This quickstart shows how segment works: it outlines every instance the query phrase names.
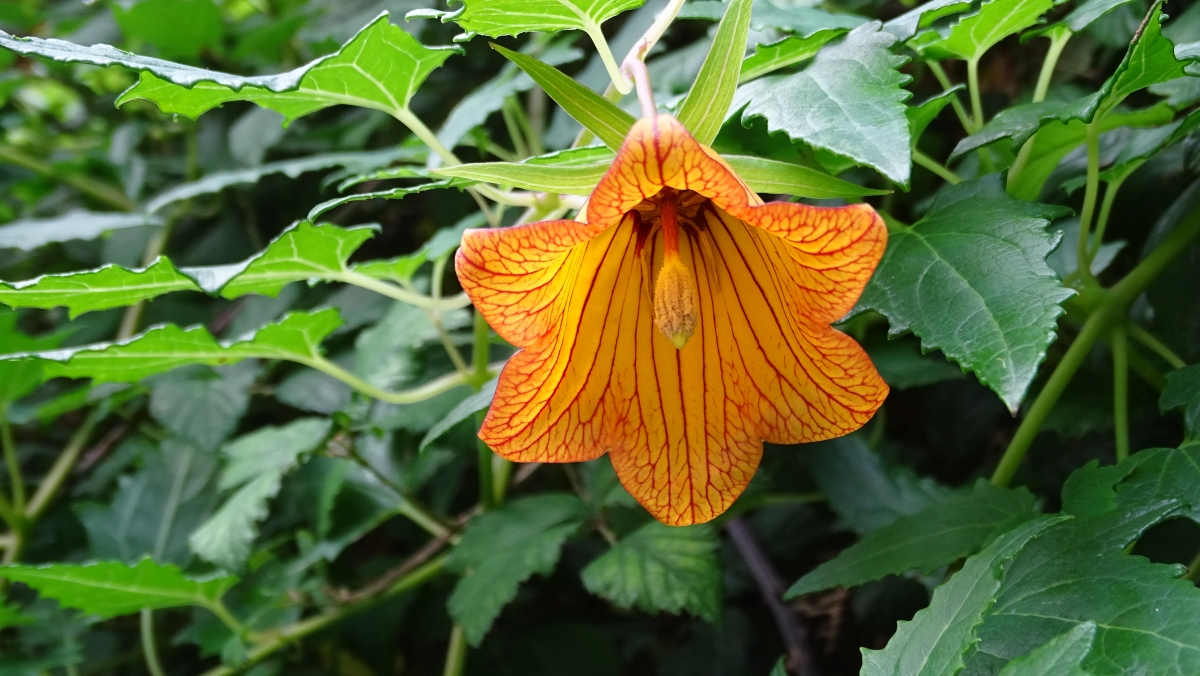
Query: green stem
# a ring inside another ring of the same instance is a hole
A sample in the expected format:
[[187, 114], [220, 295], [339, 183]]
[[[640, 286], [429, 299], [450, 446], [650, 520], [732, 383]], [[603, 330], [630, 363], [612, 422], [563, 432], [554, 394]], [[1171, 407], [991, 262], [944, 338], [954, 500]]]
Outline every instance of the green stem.
[[220, 599], [217, 599], [206, 607], [237, 636], [244, 637], [246, 633], [246, 628], [228, 609]]
[[50, 164], [25, 153], [19, 149], [6, 145], [0, 145], [0, 161], [7, 162], [59, 181], [93, 198], [118, 211], [132, 212], [137, 209], [136, 203], [118, 188], [82, 175], [60, 172]]
[[1011, 481], [1023, 457], [1055, 404], [1097, 340], [1107, 332], [1112, 321], [1123, 321], [1128, 306], [1200, 235], [1200, 209], [1196, 209], [1121, 281], [1106, 292], [1106, 298], [1087, 319], [1080, 333], [1053, 372], [1022, 421], [992, 477], [992, 484], [1006, 487]]
[[459, 373], [455, 372], [408, 390], [397, 392], [386, 391], [372, 385], [330, 361], [321, 357], [298, 361], [298, 362], [316, 369], [345, 383], [362, 393], [384, 402], [399, 405], [412, 404], [427, 400], [460, 385], [471, 384], [471, 380]]
[[1124, 324], [1118, 321], [1111, 330], [1111, 338], [1114, 378], [1113, 383], [1114, 425], [1116, 456], [1118, 463], [1129, 456], [1128, 403], [1128, 343]]
[[452, 630], [443, 672], [443, 676], [460, 676], [464, 673], [468, 647], [463, 629], [460, 625], [455, 624]]
[[632, 90], [632, 85], [622, 73], [615, 59], [607, 41], [599, 25], [589, 19], [585, 22], [584, 30], [591, 39], [608, 73], [612, 86], [622, 95], [629, 94]]
[[[171, 218], [151, 236], [143, 253], [142, 262], [143, 268], [151, 265], [163, 252], [174, 226], [175, 218]], [[146, 305], [146, 300], [141, 300], [126, 309], [117, 334], [117, 341], [125, 340], [133, 336], [136, 332]]]
[[461, 160], [438, 140], [436, 134], [431, 130], [415, 115], [407, 107], [397, 111], [393, 111], [394, 116], [411, 131], [440, 158], [445, 165], [450, 166], [461, 164]]
[[26, 504], [26, 499], [24, 483], [20, 468], [10, 422], [7, 413], [7, 407], [0, 403], [0, 446], [2, 444], [8, 472], [10, 476], [12, 500], [11, 507], [17, 513], [23, 512]]
[[1127, 328], [1129, 335], [1163, 359], [1174, 369], [1180, 369], [1186, 367], [1187, 363], [1165, 344], [1152, 334], [1140, 326], [1134, 323], [1130, 323]]
[[417, 525], [436, 538], [457, 542], [457, 535], [431, 511], [408, 496], [406, 492], [364, 458], [352, 447], [349, 454], [353, 460], [372, 475], [396, 495], [397, 501], [396, 511], [410, 519]]
[[103, 412], [97, 410], [89, 416], [71, 438], [56, 459], [50, 470], [40, 482], [37, 489], [26, 507], [26, 518], [31, 524], [40, 518], [63, 484], [76, 463], [93, 431], [105, 416]]
[[497, 455], [493, 455], [492, 459], [493, 491], [493, 500], [494, 504], [500, 504], [504, 502], [511, 477], [514, 463]]
[[380, 594], [349, 605], [334, 608], [269, 634], [270, 638], [250, 650], [246, 661], [237, 667], [223, 666], [205, 672], [202, 676], [230, 676], [249, 668], [286, 647], [305, 637], [320, 631], [378, 603], [412, 589], [434, 578], [442, 572], [447, 555], [442, 555], [432, 560], [401, 578]]
[[922, 153], [914, 148], [912, 151], [912, 158], [914, 163], [927, 169], [949, 183], [954, 184], [960, 183], [962, 179], [940, 163]]
[[[971, 120], [965, 108], [959, 99], [956, 92], [952, 97], [950, 102], [964, 130], [969, 134], [973, 133]], [[928, 61], [927, 64], [937, 80], [944, 90], [950, 90], [954, 86], [938, 62], [934, 61]]]
[[465, 293], [445, 298], [433, 298], [413, 291], [407, 290], [399, 286], [352, 271], [347, 271], [327, 276], [326, 280], [346, 283], [370, 290], [385, 296], [431, 311], [444, 311], [464, 308], [470, 306], [470, 300]]
[[153, 622], [153, 611], [148, 608], [143, 608], [140, 614], [140, 621], [142, 649], [148, 671], [153, 676], [166, 676], [158, 657]]
[[1086, 189], [1080, 219], [1080, 229], [1077, 250], [1078, 271], [1085, 284], [1095, 284], [1095, 279], [1087, 262], [1089, 258], [1088, 253], [1092, 221], [1099, 189], [1099, 119], [1087, 125], [1087, 162]]
[[530, 150], [522, 131], [513, 112], [515, 100], [512, 96], [505, 99], [501, 107], [501, 113], [506, 129], [513, 144], [514, 153], [518, 158], [522, 160], [531, 156]]
[[[1049, 33], [1051, 42], [1041, 68], [1032, 100], [1035, 103], [1043, 101], [1047, 95], [1057, 63], [1067, 43], [1074, 34], [1068, 29], [1061, 29], [1060, 31]], [[1010, 189], [1014, 185], [1017, 178], [1023, 171], [1032, 153], [1035, 143], [1035, 137], [1027, 140], [1022, 146], [1014, 163], [1008, 172], [1007, 183]]]
[[971, 59], [967, 61], [968, 83], [968, 89], [972, 107], [972, 123], [973, 127], [969, 133], [975, 133], [984, 125], [983, 112], [981, 100], [981, 94], [978, 76], [978, 59]]
[[1086, 267], [1090, 270], [1092, 262], [1099, 250], [1105, 235], [1115, 197], [1128, 174], [1106, 183], [1104, 196], [1102, 200], [1096, 223], [1095, 234], [1091, 236], [1088, 248]]

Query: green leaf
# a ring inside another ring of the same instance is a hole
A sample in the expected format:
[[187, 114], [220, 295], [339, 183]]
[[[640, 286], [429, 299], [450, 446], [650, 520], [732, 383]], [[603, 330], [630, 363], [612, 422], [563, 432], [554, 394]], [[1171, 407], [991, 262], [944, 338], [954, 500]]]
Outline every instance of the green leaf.
[[939, 353], [925, 354], [921, 352], [919, 341], [888, 340], [883, 342], [868, 343], [864, 345], [872, 361], [887, 384], [894, 390], [903, 390], [941, 382], [964, 378], [960, 368], [944, 359]]
[[23, 219], [0, 226], [0, 249], [8, 248], [31, 251], [50, 243], [95, 239], [114, 230], [163, 224], [158, 219], [144, 214], [94, 212], [75, 210], [58, 217], [46, 218]]
[[259, 373], [257, 364], [245, 363], [220, 368], [199, 367], [178, 370], [155, 378], [151, 388], [149, 410], [154, 419], [167, 429], [204, 450], [213, 450], [232, 433], [248, 407], [251, 387]]
[[206, 519], [216, 505], [217, 497], [212, 481], [216, 468], [215, 454], [200, 450], [194, 445], [172, 438], [141, 453], [142, 468], [134, 475], [120, 477], [118, 489], [110, 505], [84, 504], [76, 507], [77, 516], [87, 531], [92, 558], [113, 559], [133, 563], [148, 555], [161, 562], [186, 566], [192, 557], [187, 545], [188, 535]]
[[962, 139], [956, 146], [948, 158], [948, 162], [952, 162], [970, 152], [1006, 138], [1011, 140], [1010, 150], [1014, 153], [1046, 123], [1055, 119], [1065, 105], [1059, 101], [1042, 101], [1009, 107], [1001, 111], [976, 132]]
[[998, 174], [953, 186], [938, 195], [926, 216], [910, 228], [892, 235], [882, 262], [859, 302], [858, 310], [876, 310], [888, 318], [893, 336], [910, 330], [921, 339], [924, 350], [938, 349], [996, 392], [1012, 412], [1018, 408], [1056, 332], [1057, 318], [1064, 312], [1060, 304], [1071, 295], [1044, 260], [1059, 242], [1045, 229], [1048, 221], [1064, 213], [1062, 208], [1015, 200], [1005, 193]]
[[138, 82], [118, 98], [118, 105], [137, 99], [145, 99], [157, 104], [162, 111], [195, 118], [206, 111], [231, 101], [249, 101], [280, 113], [287, 122], [330, 106], [343, 104], [379, 110], [400, 118], [408, 118], [407, 103], [427, 76], [454, 53], [455, 49], [426, 47], [406, 32], [390, 23], [388, 15], [384, 12], [337, 52], [303, 67], [298, 80], [289, 79], [290, 86], [279, 88], [266, 87], [252, 82], [231, 85], [214, 78], [198, 79], [188, 86], [144, 70]]
[[323, 202], [313, 207], [307, 215], [306, 220], [311, 222], [316, 221], [329, 211], [349, 203], [377, 199], [399, 200], [409, 195], [425, 192], [431, 190], [463, 187], [473, 184], [474, 181], [463, 179], [449, 179], [447, 180], [435, 181], [418, 185], [381, 191], [353, 194]]
[[20, 609], [5, 602], [0, 604], [0, 629], [8, 628], [35, 623], [37, 619], [23, 614]]
[[499, 162], [464, 164], [432, 170], [435, 175], [483, 182], [540, 192], [574, 195], [589, 195], [610, 167], [612, 163], [577, 166], [561, 166], [550, 164], [541, 164]]
[[620, 541], [607, 552], [594, 560], [582, 572], [582, 580], [588, 591], [608, 599], [619, 607], [628, 609], [635, 606], [648, 613], [678, 613], [684, 610], [711, 622], [716, 622], [720, 614], [723, 596], [722, 569], [717, 554], [719, 539], [708, 524], [674, 528], [652, 520]]
[[[6, 410], [8, 406], [33, 392], [44, 381], [42, 364], [33, 362], [11, 361], [0, 361], [0, 411]], [[59, 345], [64, 337], [62, 333], [39, 337], [28, 336], [17, 329], [18, 314], [12, 311], [0, 310], [0, 355], [52, 349]]]
[[128, 42], [152, 44], [157, 54], [170, 59], [194, 59], [205, 49], [220, 48], [224, 30], [221, 13], [212, 0], [144, 0], [128, 8], [116, 5], [112, 7], [113, 17]]
[[921, 4], [905, 13], [884, 23], [883, 30], [892, 33], [899, 41], [907, 41], [919, 31], [929, 27], [938, 20], [957, 13], [961, 13], [971, 9], [972, 3], [967, 0], [931, 0]]
[[467, 31], [494, 37], [513, 35], [534, 31], [543, 32], [555, 32], [565, 30], [581, 30], [591, 33], [599, 31], [599, 24], [623, 12], [640, 7], [646, 0], [463, 0], [463, 7], [454, 12], [411, 12], [409, 17], [438, 17], [445, 21], [451, 20]]
[[858, 435], [849, 435], [841, 438], [814, 444], [810, 455], [813, 476], [829, 504], [851, 530], [862, 536], [901, 518], [952, 499], [958, 492], [927, 477], [919, 477], [910, 470], [886, 464]]
[[1080, 32], [1112, 11], [1124, 5], [1130, 4], [1133, 0], [1088, 0], [1076, 6], [1074, 10], [1061, 21], [1074, 32]]
[[931, 97], [922, 103], [906, 107], [906, 115], [909, 122], [913, 147], [915, 148], [919, 140], [928, 126], [957, 96], [957, 92], [964, 89], [963, 85], [956, 85], [950, 89]]
[[980, 479], [973, 492], [900, 518], [869, 533], [859, 541], [801, 578], [785, 594], [786, 599], [838, 586], [851, 587], [890, 575], [916, 570], [927, 575], [940, 568], [980, 550], [989, 540], [1033, 517], [1034, 496], [1025, 490], [1009, 491]]
[[[920, 35], [915, 39], [909, 42], [909, 46], [919, 51], [926, 59], [940, 59], [953, 58], [975, 61], [1001, 40], [1036, 24], [1041, 16], [1055, 6], [1055, 0], [987, 0], [980, 7], [978, 12], [962, 17], [951, 27], [945, 37], [933, 32]], [[922, 38], [927, 35], [935, 36], [931, 42]]]
[[727, 155], [722, 157], [740, 178], [753, 190], [760, 193], [792, 195], [816, 199], [837, 198], [889, 194], [891, 191], [870, 189], [831, 176], [815, 169], [787, 162], [743, 155]]
[[1194, 111], [1183, 119], [1157, 128], [1135, 130], [1131, 132], [1116, 158], [1100, 175], [1101, 180], [1110, 182], [1123, 180], [1140, 167], [1148, 160], [1162, 150], [1183, 140], [1200, 125], [1200, 112]]
[[807, 37], [790, 36], [776, 42], [756, 45], [754, 54], [748, 56], [743, 60], [738, 82], [744, 83], [770, 73], [805, 61], [815, 56], [825, 44], [847, 32], [846, 28], [833, 28], [821, 30]]
[[961, 670], [964, 656], [974, 641], [974, 633], [984, 613], [992, 604], [1000, 586], [1004, 567], [1028, 543], [1055, 524], [1062, 521], [1062, 517], [1038, 517], [1002, 535], [984, 550], [968, 559], [960, 571], [935, 590], [928, 607], [918, 612], [910, 622], [899, 622], [897, 630], [883, 650], [862, 649], [863, 661], [862, 676], [948, 676]]
[[279, 492], [283, 476], [298, 464], [301, 456], [311, 452], [323, 444], [332, 426], [331, 420], [324, 418], [303, 418], [282, 427], [266, 426], [233, 441], [221, 450], [227, 464], [221, 475], [219, 487], [224, 490], [237, 489], [211, 518], [193, 532], [189, 539], [190, 548], [201, 557], [229, 571], [242, 566], [250, 554], [253, 541], [257, 534], [257, 524], [268, 515], [267, 502]]
[[517, 65], [545, 90], [546, 94], [568, 114], [613, 150], [619, 150], [629, 130], [636, 120], [608, 100], [580, 84], [554, 67], [545, 64], [532, 57], [493, 44], [492, 48]]
[[71, 319], [87, 312], [125, 306], [176, 291], [201, 291], [194, 280], [181, 272], [165, 257], [161, 257], [145, 268], [131, 269], [112, 264], [88, 271], [46, 275], [22, 282], [0, 282], [0, 302], [15, 308], [40, 308], [67, 307]]
[[188, 606], [212, 607], [228, 589], [238, 582], [237, 577], [223, 577], [202, 581], [186, 577], [176, 566], [156, 563], [147, 557], [134, 565], [117, 562], [99, 562], [79, 565], [55, 564], [40, 566], [10, 565], [0, 566], [0, 575], [11, 581], [24, 583], [37, 591], [41, 596], [54, 599], [64, 606], [79, 609], [88, 614], [106, 618], [133, 613], [145, 608], [158, 609]]
[[1089, 672], [1083, 670], [1080, 664], [1087, 655], [1091, 651], [1097, 628], [1094, 622], [1083, 622], [1068, 632], [1050, 641], [1028, 655], [1011, 661], [1000, 671], [999, 676], [1089, 676]]
[[49, 377], [92, 378], [96, 382], [131, 382], [184, 365], [197, 364], [216, 365], [234, 363], [248, 357], [288, 360], [308, 364], [320, 357], [320, 342], [342, 324], [336, 309], [329, 309], [308, 313], [294, 312], [246, 337], [221, 344], [203, 326], [183, 329], [171, 324], [155, 327], [127, 341], [97, 344], [52, 351], [0, 356], [0, 361], [35, 360], [42, 362]]
[[[825, 29], [838, 28], [851, 29], [864, 24], [866, 20], [853, 14], [835, 13], [797, 3], [765, 2], [760, 1], [755, 4], [751, 19], [751, 26], [757, 30], [772, 29], [788, 32], [807, 37]], [[686, 4], [678, 14], [679, 18], [719, 21], [724, 17], [728, 3], [723, 0], [692, 0]]]
[[1159, 402], [1160, 409], [1164, 412], [1177, 408], [1183, 408], [1185, 424], [1189, 439], [1200, 438], [1200, 365], [1192, 365], [1184, 368], [1175, 370], [1167, 375], [1167, 384], [1162, 393]]
[[724, 122], [738, 84], [742, 58], [745, 54], [753, 0], [731, 0], [718, 28], [709, 51], [694, 83], [681, 103], [676, 117], [702, 145], [711, 145]]
[[514, 500], [495, 510], [473, 519], [464, 531], [460, 542], [447, 559], [447, 568], [465, 574], [455, 587], [448, 601], [449, 615], [462, 627], [469, 643], [478, 646], [504, 606], [516, 596], [519, 584], [534, 574], [548, 575], [555, 569], [563, 542], [578, 529], [587, 516], [586, 505], [572, 494], [543, 493], [535, 496]]
[[911, 172], [911, 140], [903, 102], [910, 94], [901, 87], [911, 79], [895, 70], [907, 60], [888, 51], [896, 40], [891, 34], [880, 31], [877, 23], [852, 30], [841, 43], [822, 49], [811, 66], [801, 73], [763, 77], [738, 88], [734, 109], [742, 109], [741, 118], [744, 126], [757, 117], [765, 118], [770, 133], [783, 131], [790, 139], [844, 156], [861, 165], [870, 166], [900, 185], [906, 186]]
[[492, 379], [477, 392], [460, 403], [433, 426], [429, 430], [420, 443], [419, 450], [423, 451], [431, 444], [459, 423], [472, 418], [478, 413], [487, 409], [491, 404], [495, 394], [498, 379]]

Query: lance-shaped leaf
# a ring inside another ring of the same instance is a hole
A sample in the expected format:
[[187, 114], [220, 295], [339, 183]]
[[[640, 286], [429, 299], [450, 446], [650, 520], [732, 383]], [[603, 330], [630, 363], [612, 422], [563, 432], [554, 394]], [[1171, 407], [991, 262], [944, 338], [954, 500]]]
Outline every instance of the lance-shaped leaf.
[[1066, 517], [1041, 517], [1036, 518], [1001, 536], [983, 551], [969, 558], [961, 569], [946, 583], [936, 589], [928, 607], [918, 612], [910, 622], [899, 622], [897, 630], [883, 650], [862, 649], [863, 661], [862, 676], [944, 676], [958, 673], [962, 668], [964, 655], [973, 643], [975, 629], [982, 621], [983, 614], [991, 605], [1000, 586], [1005, 564], [1033, 539]]
[[246, 337], [226, 343], [219, 342], [203, 326], [183, 329], [171, 324], [154, 327], [130, 340], [33, 353], [22, 353], [0, 356], [0, 361], [36, 360], [43, 363], [47, 377], [91, 378], [98, 382], [131, 382], [184, 365], [197, 364], [215, 365], [233, 363], [251, 357], [289, 360], [308, 365], [320, 358], [320, 342], [343, 323], [336, 309], [327, 309], [310, 313], [294, 312]]
[[60, 605], [81, 610], [85, 613], [105, 618], [134, 613], [144, 608], [157, 609], [190, 606], [213, 607], [228, 589], [238, 582], [237, 577], [222, 577], [204, 581], [188, 578], [174, 565], [160, 564], [146, 558], [133, 565], [117, 562], [101, 562], [85, 564], [56, 564], [40, 566], [10, 565], [0, 567], [0, 577], [25, 584], [38, 591], [41, 596], [58, 601]]
[[908, 45], [922, 53], [926, 58], [935, 59], [953, 58], [976, 61], [992, 47], [1006, 37], [1036, 24], [1041, 16], [1054, 7], [1054, 0], [987, 0], [980, 7], [979, 11], [959, 19], [944, 36], [935, 31], [924, 33], [909, 41]]
[[722, 570], [717, 554], [719, 540], [710, 525], [704, 524], [685, 527], [673, 527], [652, 521], [624, 538], [604, 554], [592, 561], [582, 572], [583, 585], [591, 592], [608, 599], [621, 608], [637, 607], [649, 613], [686, 611], [715, 623], [720, 614], [722, 594]]
[[618, 150], [635, 121], [633, 117], [608, 100], [592, 91], [557, 69], [529, 56], [493, 44], [491, 47], [516, 64], [544, 89], [547, 95], [557, 103], [568, 114], [613, 150]]
[[221, 449], [227, 463], [218, 486], [223, 490], [237, 489], [219, 510], [190, 536], [189, 541], [192, 550], [202, 557], [226, 569], [236, 569], [245, 562], [257, 532], [257, 523], [267, 516], [267, 501], [278, 493], [284, 475], [297, 465], [301, 456], [312, 451], [325, 441], [332, 424], [328, 418], [302, 418], [282, 427], [267, 426], [234, 440]]
[[419, 10], [408, 14], [409, 18], [420, 17], [439, 18], [443, 21], [453, 21], [467, 31], [494, 37], [520, 34], [526, 32], [555, 32], [565, 30], [580, 30], [593, 34], [599, 32], [599, 24], [621, 13], [642, 6], [646, 0], [463, 0], [463, 6], [454, 12]]
[[802, 62], [814, 57], [827, 42], [846, 33], [848, 28], [831, 28], [818, 31], [807, 37], [790, 36], [773, 43], [756, 45], [754, 53], [746, 57], [742, 62], [739, 81], [744, 83], [767, 74]]
[[928, 214], [912, 227], [890, 235], [886, 254], [860, 301], [859, 309], [873, 309], [888, 317], [893, 335], [909, 331], [921, 338], [924, 350], [939, 349], [995, 391], [1012, 411], [1017, 410], [1056, 332], [1057, 318], [1064, 312], [1060, 304], [1073, 293], [1063, 285], [1044, 260], [1058, 243], [1058, 235], [1046, 232], [1048, 221], [1066, 213], [1064, 208], [1020, 201], [1006, 195], [997, 174], [948, 188], [936, 198]]
[[722, 157], [744, 181], [756, 192], [771, 194], [783, 194], [818, 199], [876, 195], [887, 194], [891, 191], [870, 189], [842, 180], [808, 167], [781, 161], [749, 156], [731, 155]]
[[138, 82], [118, 99], [118, 105], [136, 99], [146, 99], [155, 103], [163, 112], [179, 114], [194, 118], [206, 111], [231, 101], [249, 101], [278, 112], [288, 121], [333, 105], [344, 104], [380, 110], [400, 118], [408, 118], [407, 103], [427, 76], [454, 53], [454, 49], [426, 47], [402, 29], [392, 25], [384, 12], [336, 53], [311, 65], [294, 87], [279, 91], [248, 84], [236, 89], [211, 80], [201, 80], [190, 86], [183, 86], [149, 72], [142, 72]]
[[895, 70], [907, 60], [888, 51], [896, 39], [890, 33], [880, 32], [877, 22], [852, 30], [841, 43], [821, 50], [810, 67], [800, 73], [763, 77], [739, 88], [733, 106], [741, 110], [743, 124], [756, 117], [765, 118], [769, 132], [784, 132], [790, 138], [849, 158], [858, 164], [872, 167], [901, 186], [908, 185], [911, 169], [911, 142], [904, 102], [910, 94], [901, 87], [911, 79]]
[[740, 63], [745, 54], [747, 38], [749, 34], [752, 0], [733, 0], [729, 5], [719, 25], [711, 46], [694, 83], [681, 103], [676, 116], [700, 143], [710, 146], [724, 122], [738, 84], [741, 67]]
[[574, 195], [589, 195], [609, 168], [609, 164], [594, 164], [578, 166], [561, 166], [546, 164], [495, 162], [465, 164], [433, 170], [435, 175], [490, 183], [510, 187], [540, 192]]
[[22, 219], [0, 226], [0, 249], [10, 248], [29, 251], [53, 242], [64, 242], [74, 240], [91, 240], [114, 230], [151, 225], [161, 225], [161, 220], [145, 214], [110, 213], [75, 210], [60, 216], [49, 218]]
[[1033, 495], [1024, 490], [1010, 491], [980, 480], [973, 492], [929, 507], [915, 514], [905, 516], [868, 534], [864, 538], [798, 580], [785, 594], [789, 598], [838, 586], [851, 587], [889, 575], [918, 570], [926, 574], [976, 552], [991, 539], [1035, 515]]
[[288, 283], [312, 279], [335, 280], [349, 271], [346, 260], [362, 243], [374, 235], [374, 227], [344, 228], [300, 222], [288, 228], [256, 256], [236, 264], [178, 269], [164, 256], [145, 269], [132, 269], [111, 265], [88, 271], [48, 275], [23, 282], [8, 283], [0, 282], [0, 302], [13, 307], [67, 307], [72, 317], [85, 312], [124, 306], [176, 291], [201, 291], [231, 299], [250, 293], [274, 296]]

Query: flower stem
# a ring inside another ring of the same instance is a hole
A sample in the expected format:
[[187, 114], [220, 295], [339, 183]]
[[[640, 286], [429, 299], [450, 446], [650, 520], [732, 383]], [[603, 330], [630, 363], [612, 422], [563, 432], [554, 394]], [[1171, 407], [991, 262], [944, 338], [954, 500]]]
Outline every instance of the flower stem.
[[952, 185], [960, 183], [963, 180], [942, 164], [920, 152], [914, 148], [912, 151], [912, 158], [914, 163], [930, 171]]
[[[952, 97], [950, 102], [963, 128], [968, 134], [973, 133], [971, 120], [965, 108], [959, 99], [956, 92]], [[954, 86], [938, 62], [934, 61], [928, 61], [926, 63], [944, 90], [950, 90]]]
[[1116, 456], [1118, 463], [1129, 456], [1128, 403], [1128, 343], [1124, 323], [1118, 321], [1111, 330], [1111, 342], [1113, 358], [1113, 377], [1114, 427]]
[[1129, 335], [1163, 359], [1174, 369], [1180, 369], [1186, 367], [1187, 363], [1165, 344], [1152, 334], [1140, 326], [1134, 323], [1130, 323], [1127, 328]]
[[1096, 282], [1088, 264], [1091, 226], [1099, 188], [1099, 119], [1087, 125], [1087, 160], [1086, 189], [1080, 219], [1080, 229], [1077, 250], [1078, 271], [1084, 284]]

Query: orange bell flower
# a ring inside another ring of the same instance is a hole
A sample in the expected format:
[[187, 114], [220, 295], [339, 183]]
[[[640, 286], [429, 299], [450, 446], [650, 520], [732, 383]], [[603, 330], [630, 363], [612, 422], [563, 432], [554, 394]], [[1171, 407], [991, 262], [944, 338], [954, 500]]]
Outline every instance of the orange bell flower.
[[623, 485], [657, 520], [679, 526], [708, 521], [723, 513], [743, 491], [759, 465], [764, 440], [783, 445], [841, 437], [863, 426], [883, 403], [889, 389], [857, 342], [829, 326], [850, 311], [886, 249], [886, 227], [870, 205], [818, 208], [796, 203], [763, 203], [714, 151], [698, 143], [673, 116], [661, 115], [638, 120], [577, 220], [546, 221], [504, 229], [467, 230], [456, 258], [456, 273], [473, 304], [500, 336], [521, 349], [502, 369], [493, 403], [478, 435], [498, 454], [515, 462], [582, 462], [608, 453]]

